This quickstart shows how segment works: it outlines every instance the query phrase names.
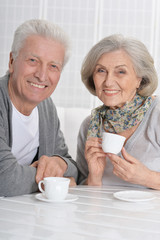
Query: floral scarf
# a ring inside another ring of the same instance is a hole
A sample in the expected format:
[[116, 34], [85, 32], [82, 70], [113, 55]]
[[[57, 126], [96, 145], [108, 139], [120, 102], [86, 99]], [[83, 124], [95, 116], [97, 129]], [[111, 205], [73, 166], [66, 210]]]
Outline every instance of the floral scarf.
[[113, 110], [108, 107], [104, 105], [98, 107], [92, 110], [91, 115], [91, 121], [89, 126], [87, 138], [92, 137], [101, 137], [102, 125], [103, 122], [103, 127], [104, 131], [107, 131], [113, 133], [120, 133], [135, 126], [141, 122], [150, 106], [152, 102], [152, 98], [150, 97], [143, 97], [137, 94], [136, 94], [133, 100], [129, 102], [125, 103], [123, 107], [119, 108]]

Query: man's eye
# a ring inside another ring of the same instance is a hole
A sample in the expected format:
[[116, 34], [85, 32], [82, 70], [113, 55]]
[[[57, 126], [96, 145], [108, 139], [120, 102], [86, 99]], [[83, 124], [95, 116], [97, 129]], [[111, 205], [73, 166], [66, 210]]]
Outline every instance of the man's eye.
[[121, 74], [125, 74], [125, 71], [124, 70], [120, 70], [119, 73]]
[[37, 62], [37, 60], [33, 58], [28, 58], [27, 60], [28, 64], [31, 64], [29, 65], [34, 66]]
[[31, 62], [32, 64], [37, 62], [36, 59], [30, 58], [29, 60], [30, 64]]
[[35, 62], [36, 60], [32, 58], [30, 60], [31, 62]]
[[51, 68], [53, 71], [60, 71], [59, 67], [57, 65], [53, 64], [52, 63]]
[[52, 68], [57, 68], [57, 66], [53, 64], [52, 66], [51, 64]]

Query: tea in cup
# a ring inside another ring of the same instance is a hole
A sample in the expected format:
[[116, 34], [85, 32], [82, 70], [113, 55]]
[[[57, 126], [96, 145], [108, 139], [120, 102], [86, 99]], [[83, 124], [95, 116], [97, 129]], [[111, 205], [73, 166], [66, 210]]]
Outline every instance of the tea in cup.
[[102, 135], [102, 148], [105, 153], [111, 153], [116, 154], [120, 153], [121, 150], [123, 146], [126, 139], [124, 136], [121, 136], [117, 134], [107, 132], [103, 132]]
[[[59, 177], [46, 177], [38, 183], [38, 187], [40, 191], [44, 194], [47, 199], [55, 201], [59, 201], [63, 200], [67, 197], [69, 186], [70, 180], [69, 178]], [[41, 185], [42, 185], [43, 182], [44, 187], [44, 191], [43, 189]]]

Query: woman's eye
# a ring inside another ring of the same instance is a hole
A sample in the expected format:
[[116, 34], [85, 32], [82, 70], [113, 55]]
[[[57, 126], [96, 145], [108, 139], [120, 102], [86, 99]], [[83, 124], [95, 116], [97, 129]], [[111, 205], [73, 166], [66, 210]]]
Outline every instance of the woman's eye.
[[106, 71], [104, 69], [100, 68], [96, 70], [98, 71], [97, 72], [101, 73], [105, 73]]

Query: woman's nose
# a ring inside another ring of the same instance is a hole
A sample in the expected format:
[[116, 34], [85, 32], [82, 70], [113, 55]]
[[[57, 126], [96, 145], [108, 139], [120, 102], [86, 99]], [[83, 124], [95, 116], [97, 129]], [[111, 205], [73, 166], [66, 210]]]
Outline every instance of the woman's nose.
[[110, 85], [113, 83], [113, 77], [112, 73], [107, 73], [105, 77], [105, 85], [109, 86]]

